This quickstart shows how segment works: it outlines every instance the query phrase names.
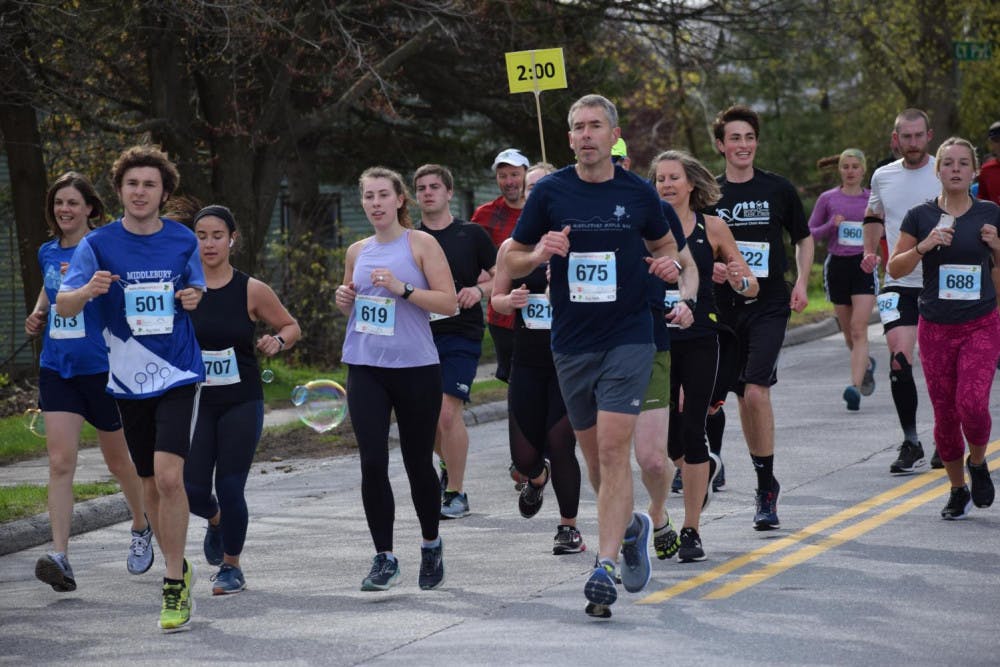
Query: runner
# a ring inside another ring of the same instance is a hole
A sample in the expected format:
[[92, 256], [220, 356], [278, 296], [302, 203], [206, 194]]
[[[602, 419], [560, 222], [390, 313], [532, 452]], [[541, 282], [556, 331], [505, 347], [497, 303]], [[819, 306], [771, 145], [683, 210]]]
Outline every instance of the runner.
[[[650, 176], [661, 198], [672, 206], [682, 225], [682, 235], [696, 264], [699, 277], [699, 290], [693, 325], [686, 329], [671, 327], [670, 408], [668, 452], [681, 474], [685, 510], [684, 521], [680, 532], [677, 553], [680, 562], [702, 561], [706, 558], [699, 532], [701, 511], [708, 506], [721, 465], [718, 455], [709, 449], [706, 439], [706, 424], [719, 364], [718, 317], [712, 281], [715, 258], [726, 264], [726, 279], [732, 288], [750, 299], [759, 292], [759, 284], [740, 253], [729, 229], [719, 217], [703, 215], [700, 211], [714, 204], [721, 196], [718, 184], [703, 165], [686, 152], [672, 150], [661, 153], [652, 162]], [[667, 285], [667, 294], [672, 295], [676, 286]]]
[[552, 355], [550, 335], [552, 311], [548, 296], [547, 264], [539, 265], [527, 275], [512, 280], [505, 267], [504, 258], [512, 240], [507, 240], [501, 245], [497, 258], [497, 269], [491, 301], [497, 313], [516, 315], [508, 393], [510, 455], [518, 475], [525, 480], [518, 499], [519, 513], [526, 518], [531, 518], [541, 510], [545, 486], [551, 480], [559, 508], [560, 520], [553, 542], [553, 555], [562, 555], [582, 552], [587, 548], [576, 525], [581, 485], [581, 471], [575, 451], [576, 441], [559, 387]]
[[[970, 197], [970, 187], [979, 165], [973, 144], [964, 139], [953, 137], [944, 141], [937, 151], [935, 169], [942, 185], [939, 197], [911, 209], [902, 220], [900, 234], [887, 268], [890, 276], [909, 276], [918, 263], [923, 265], [923, 285], [919, 298], [919, 351], [935, 419], [934, 437], [952, 488], [948, 502], [941, 512], [942, 519], [953, 520], [965, 518], [972, 503], [981, 508], [989, 507], [994, 499], [994, 487], [985, 457], [992, 426], [989, 404], [995, 370], [1000, 354], [1000, 316], [997, 311], [997, 292], [989, 277], [991, 267], [1000, 264], [1000, 206]], [[962, 462], [967, 440], [970, 453], [965, 462], [971, 482], [971, 494], [966, 482]]]
[[435, 449], [441, 458], [442, 478], [442, 519], [456, 519], [469, 515], [469, 500], [463, 486], [470, 439], [464, 420], [464, 404], [469, 402], [471, 389], [481, 355], [484, 328], [482, 302], [491, 293], [496, 259], [496, 248], [482, 227], [453, 217], [449, 209], [455, 184], [451, 172], [441, 165], [425, 164], [417, 169], [413, 178], [414, 189], [421, 212], [420, 229], [436, 239], [445, 253], [454, 282], [458, 300], [458, 309], [447, 317], [431, 313], [431, 330], [441, 363], [443, 394], [441, 410], [436, 432]]
[[[738, 345], [733, 366], [719, 372], [720, 379], [737, 374], [735, 386], [722, 388], [737, 392], [742, 427], [757, 479], [754, 525], [755, 530], [772, 530], [781, 527], [776, 507], [781, 487], [774, 475], [774, 419], [770, 388], [777, 383], [777, 363], [791, 311], [801, 312], [808, 304], [808, 281], [815, 251], [801, 201], [795, 188], [787, 179], [753, 166], [759, 137], [759, 117], [752, 109], [738, 104], [719, 113], [713, 126], [717, 149], [726, 159], [725, 173], [717, 178], [723, 197], [714, 207], [717, 214], [729, 227], [741, 252], [759, 282], [760, 290], [755, 298], [746, 298], [724, 282], [716, 286], [716, 297], [722, 321], [735, 331]], [[796, 280], [790, 292], [784, 280], [788, 262], [784, 248], [784, 235], [786, 231], [795, 249]], [[725, 264], [715, 263], [715, 273], [725, 276]], [[730, 359], [729, 352], [722, 352], [722, 359]]]
[[826, 242], [828, 254], [824, 266], [824, 281], [828, 300], [833, 304], [840, 329], [850, 352], [851, 382], [842, 393], [848, 411], [859, 411], [861, 397], [871, 395], [875, 389], [874, 370], [877, 362], [869, 355], [868, 334], [869, 319], [875, 304], [877, 286], [874, 274], [862, 270], [860, 264], [864, 246], [862, 224], [871, 191], [862, 186], [866, 165], [865, 154], [858, 149], [848, 148], [841, 153], [837, 164], [842, 186], [823, 192], [817, 200], [808, 223], [815, 240]]
[[85, 420], [95, 427], [107, 469], [118, 481], [132, 516], [132, 534], [126, 562], [129, 573], [141, 574], [149, 570], [153, 563], [152, 530], [144, 514], [142, 485], [129, 456], [117, 407], [113, 398], [103, 391], [107, 383], [108, 360], [96, 304], [87, 304], [82, 313], [72, 318], [59, 318], [54, 306], [63, 275], [80, 240], [105, 218], [104, 205], [90, 182], [81, 174], [71, 171], [60, 176], [49, 189], [46, 196], [45, 217], [53, 239], [40, 246], [38, 257], [43, 276], [43, 285], [34, 308], [24, 322], [27, 336], [42, 335], [39, 387], [49, 461], [48, 508], [54, 550], [37, 560], [35, 576], [60, 593], [76, 590], [75, 576], [68, 559], [68, 547], [74, 503], [73, 486], [81, 429]]
[[608, 608], [617, 598], [613, 565], [620, 548], [623, 556], [622, 581], [628, 592], [642, 591], [651, 576], [649, 552], [652, 527], [649, 514], [633, 511], [630, 443], [646, 387], [655, 350], [645, 286], [650, 271], [664, 279], [677, 279], [677, 260], [669, 255], [676, 248], [655, 191], [640, 178], [611, 164], [610, 149], [620, 135], [615, 105], [600, 95], [588, 95], [574, 102], [568, 114], [570, 143], [578, 162], [540, 180], [526, 204], [512, 238], [504, 268], [513, 276], [524, 276], [551, 259], [552, 351], [569, 418], [588, 463], [591, 480], [598, 483], [599, 558], [585, 586], [589, 613], [603, 617], [610, 615]]
[[[509, 148], [500, 152], [496, 157], [492, 166], [501, 195], [496, 199], [477, 208], [471, 217], [471, 221], [484, 227], [497, 249], [511, 234], [525, 203], [525, 178], [530, 162], [518, 149]], [[487, 306], [487, 319], [497, 358], [496, 377], [504, 382], [508, 381], [513, 341], [513, 316], [504, 316], [494, 312], [491, 303]]]
[[[185, 484], [192, 513], [208, 520], [203, 546], [208, 564], [221, 567], [212, 578], [213, 595], [238, 593], [247, 587], [239, 561], [249, 526], [245, 487], [263, 425], [263, 393], [255, 351], [270, 357], [293, 346], [302, 335], [299, 326], [268, 285], [237, 270], [230, 263], [230, 252], [238, 240], [235, 219], [229, 208], [214, 204], [196, 212], [192, 224], [197, 237], [207, 288], [201, 304], [191, 315], [203, 357], [206, 379], [200, 395], [198, 418], [185, 468]], [[263, 322], [276, 333], [255, 337], [257, 322]]]
[[348, 366], [348, 407], [360, 454], [363, 507], [376, 551], [370, 571], [361, 584], [361, 591], [387, 590], [399, 581], [400, 569], [393, 548], [394, 498], [388, 475], [388, 436], [391, 412], [395, 412], [402, 456], [423, 538], [418, 582], [421, 589], [436, 589], [444, 580], [443, 548], [438, 529], [441, 507], [439, 483], [433, 464], [433, 444], [442, 401], [441, 371], [427, 312], [454, 315], [458, 302], [446, 257], [439, 244], [426, 232], [413, 230], [407, 207], [410, 198], [400, 174], [382, 167], [371, 167], [359, 179], [362, 205], [375, 234], [351, 245], [346, 254], [344, 283], [336, 289], [336, 305], [348, 319], [342, 358]]
[[195, 234], [178, 222], [159, 218], [159, 210], [180, 183], [177, 168], [157, 146], [141, 145], [124, 150], [112, 166], [112, 182], [125, 209], [122, 218], [90, 233], [80, 241], [57, 295], [57, 315], [68, 319], [80, 313], [91, 298], [95, 301], [104, 325], [104, 340], [109, 350], [108, 390], [117, 400], [128, 448], [144, 487], [145, 506], [167, 564], [159, 626], [166, 631], [188, 628], [191, 616], [193, 568], [184, 556], [189, 509], [183, 481], [183, 469], [197, 415], [198, 386], [205, 379], [201, 355], [188, 312], [198, 307], [205, 285]]
[[[928, 154], [928, 147], [933, 135], [928, 116], [922, 110], [910, 108], [903, 111], [896, 117], [893, 136], [903, 154], [901, 158], [876, 170], [872, 177], [870, 198], [863, 222], [864, 250], [861, 267], [865, 272], [874, 273], [880, 261], [877, 253], [882, 236], [886, 237], [889, 248], [895, 248], [899, 237], [901, 220], [910, 209], [936, 196], [940, 191], [940, 183], [935, 174], [934, 158]], [[913, 376], [914, 349], [917, 341], [918, 307], [917, 299], [923, 284], [921, 267], [918, 263], [909, 275], [885, 276], [885, 285], [878, 298], [878, 306], [890, 357], [890, 390], [904, 438], [897, 457], [890, 465], [890, 474], [912, 474], [926, 466], [923, 447], [918, 438], [916, 420], [918, 401], [916, 385]], [[940, 460], [936, 451], [931, 466], [941, 468]]]

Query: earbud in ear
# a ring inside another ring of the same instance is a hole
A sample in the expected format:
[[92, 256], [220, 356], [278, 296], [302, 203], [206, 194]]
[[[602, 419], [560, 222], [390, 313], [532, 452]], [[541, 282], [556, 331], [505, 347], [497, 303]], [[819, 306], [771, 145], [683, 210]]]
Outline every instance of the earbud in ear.
[[234, 244], [234, 239], [230, 239], [229, 243], [229, 247], [232, 248]]

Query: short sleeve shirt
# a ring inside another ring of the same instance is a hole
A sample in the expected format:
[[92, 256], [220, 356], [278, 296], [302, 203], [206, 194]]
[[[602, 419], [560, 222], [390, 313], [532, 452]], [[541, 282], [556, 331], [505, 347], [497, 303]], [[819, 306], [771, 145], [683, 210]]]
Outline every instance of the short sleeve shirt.
[[138, 235], [127, 231], [119, 220], [91, 232], [80, 242], [62, 282], [60, 291], [69, 291], [84, 286], [97, 270], [106, 270], [119, 277], [108, 293], [95, 299], [104, 325], [103, 336], [109, 350], [109, 374], [107, 390], [117, 398], [136, 399], [157, 396], [175, 387], [204, 381], [204, 366], [191, 319], [178, 300], [173, 303], [172, 333], [135, 335], [126, 316], [126, 288], [142, 284], [171, 285], [173, 294], [188, 287], [206, 288], [196, 237], [190, 229], [172, 220], [162, 219], [163, 227], [151, 235]]
[[[547, 233], [569, 227], [570, 257], [551, 257], [550, 298], [553, 310], [552, 347], [554, 352], [570, 354], [608, 350], [621, 345], [652, 343], [651, 315], [648, 298], [648, 266], [643, 258], [648, 254], [644, 241], [653, 241], [664, 237], [669, 230], [659, 197], [647, 181], [616, 166], [613, 179], [599, 183], [589, 183], [580, 179], [574, 166], [568, 166], [538, 181], [511, 236], [519, 243], [532, 246]], [[599, 302], [572, 300], [570, 294], [570, 264], [588, 256], [602, 256], [601, 267], [614, 269], [606, 273], [615, 299]]]

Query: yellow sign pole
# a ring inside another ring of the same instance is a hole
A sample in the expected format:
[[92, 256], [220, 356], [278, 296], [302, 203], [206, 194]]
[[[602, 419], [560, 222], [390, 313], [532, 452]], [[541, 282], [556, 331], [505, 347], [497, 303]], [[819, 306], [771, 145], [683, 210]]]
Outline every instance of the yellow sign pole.
[[547, 162], [540, 102], [540, 95], [543, 90], [566, 88], [567, 84], [563, 52], [561, 48], [511, 52], [505, 54], [509, 87], [511, 94], [526, 92], [531, 92], [535, 95], [536, 109], [541, 146], [542, 160]]

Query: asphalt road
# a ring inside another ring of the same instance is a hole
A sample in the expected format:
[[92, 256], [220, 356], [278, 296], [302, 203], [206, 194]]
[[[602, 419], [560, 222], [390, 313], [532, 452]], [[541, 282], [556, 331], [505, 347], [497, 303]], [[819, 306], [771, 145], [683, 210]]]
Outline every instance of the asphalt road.
[[[752, 529], [754, 480], [733, 407], [724, 448], [728, 484], [704, 514], [701, 533], [709, 560], [690, 564], [654, 560], [653, 580], [643, 594], [622, 593], [610, 620], [598, 621], [584, 615], [583, 587], [594, 553], [554, 557], [550, 548], [558, 517], [551, 489], [538, 517], [522, 520], [506, 470], [509, 459], [505, 420], [472, 428], [468, 484], [473, 515], [442, 525], [447, 579], [441, 590], [424, 592], [416, 586], [419, 536], [398, 451], [390, 463], [396, 496], [396, 552], [402, 564], [402, 583], [385, 594], [359, 592], [373, 551], [361, 507], [357, 459], [288, 462], [257, 470], [249, 485], [251, 528], [243, 559], [249, 590], [233, 597], [212, 597], [201, 549], [203, 522], [192, 520], [187, 551], [197, 570], [196, 611], [190, 631], [165, 636], [156, 628], [162, 560], [146, 576], [130, 577], [124, 567], [128, 525], [121, 523], [73, 538], [71, 557], [79, 587], [75, 593], [57, 594], [33, 578], [33, 562], [45, 552], [43, 546], [0, 557], [0, 664], [163, 664], [236, 662], [256, 664], [485, 664], [604, 665], [625, 663], [723, 665], [995, 665], [1000, 663], [997, 612], [1000, 606], [1000, 509], [974, 510], [967, 521], [946, 522], [938, 518], [949, 488], [941, 470], [900, 478], [887, 474], [901, 435], [891, 405], [880, 326], [871, 328], [879, 386], [858, 413], [847, 413], [840, 395], [847, 380], [846, 353], [838, 335], [784, 350], [774, 393], [777, 430], [776, 472], [781, 482], [781, 530], [761, 534]], [[585, 540], [596, 550], [595, 505], [585, 481], [579, 517]], [[921, 376], [920, 430], [929, 455], [931, 415]], [[681, 498], [672, 495], [667, 507], [678, 524], [683, 514]], [[992, 467], [1000, 466], [999, 441], [991, 446]], [[636, 473], [638, 504], [647, 502]], [[993, 409], [1000, 403], [1000, 389], [994, 388]]]

